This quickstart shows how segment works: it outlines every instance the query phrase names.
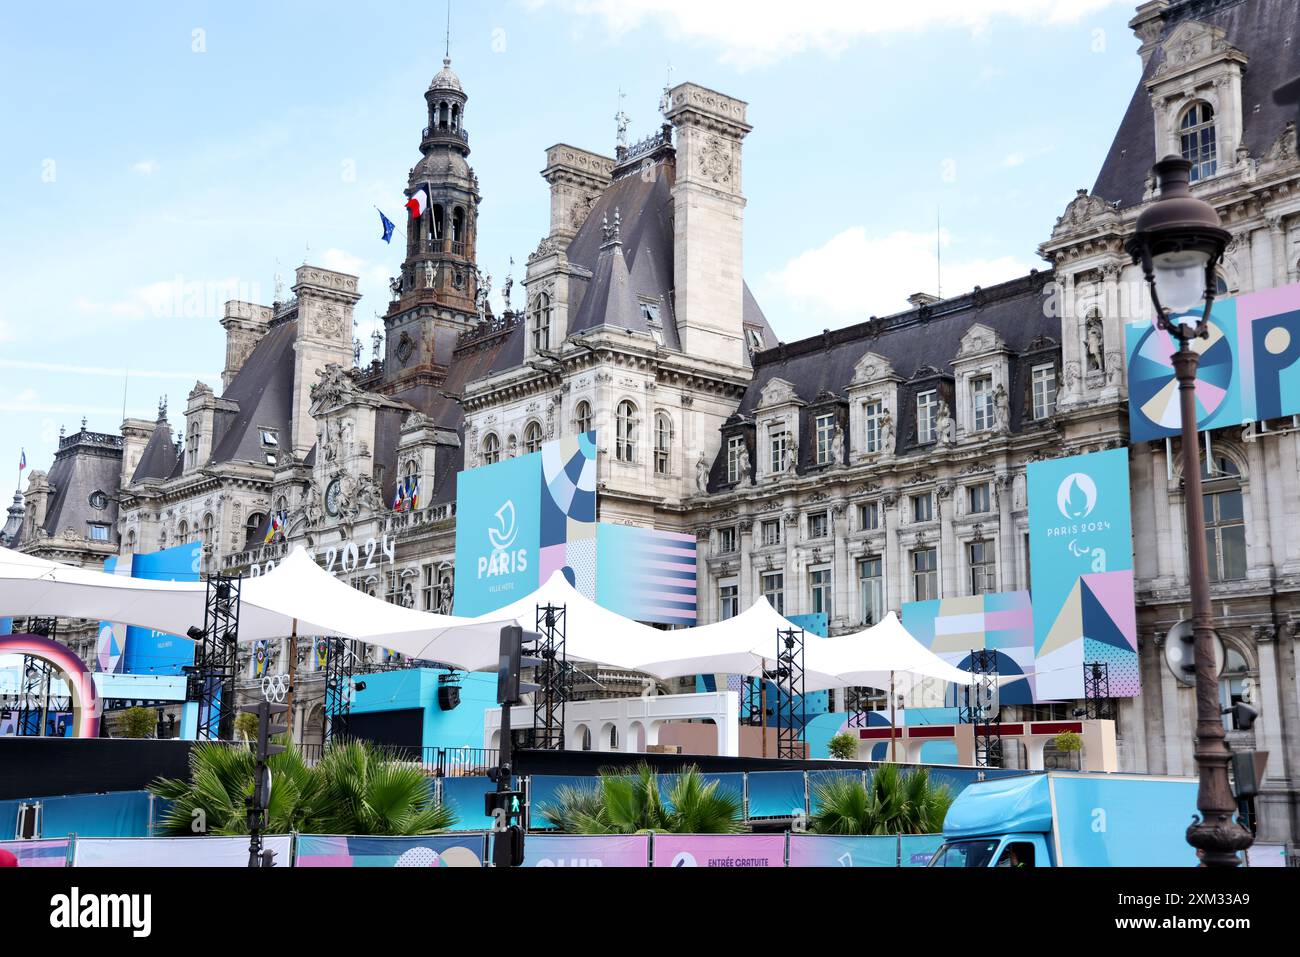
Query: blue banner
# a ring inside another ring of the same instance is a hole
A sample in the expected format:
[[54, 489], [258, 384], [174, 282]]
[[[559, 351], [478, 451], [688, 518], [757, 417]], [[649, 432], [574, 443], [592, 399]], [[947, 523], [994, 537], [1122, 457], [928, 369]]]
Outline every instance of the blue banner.
[[1035, 702], [1083, 698], [1084, 663], [1105, 663], [1111, 697], [1128, 697], [1140, 693], [1136, 646], [1128, 449], [1114, 450], [1031, 463], [1028, 467], [1028, 497], [1035, 669], [1032, 678]]
[[[97, 649], [97, 671], [108, 673], [179, 675], [184, 667], [193, 664], [194, 642], [187, 638], [153, 630], [101, 621]], [[157, 581], [199, 581], [202, 564], [202, 542], [195, 541], [152, 553], [110, 558], [105, 561], [104, 572], [133, 578]]]

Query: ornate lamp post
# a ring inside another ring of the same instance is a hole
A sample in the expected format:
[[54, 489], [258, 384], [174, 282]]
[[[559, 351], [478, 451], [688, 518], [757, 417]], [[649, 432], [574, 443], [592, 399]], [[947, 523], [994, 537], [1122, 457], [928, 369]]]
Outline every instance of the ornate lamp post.
[[[1195, 385], [1200, 352], [1196, 345], [1208, 337], [1208, 318], [1216, 291], [1216, 267], [1230, 238], [1213, 206], [1189, 193], [1190, 162], [1170, 155], [1153, 166], [1160, 187], [1157, 199], [1138, 217], [1135, 234], [1126, 246], [1135, 263], [1141, 264], [1155, 308], [1157, 326], [1179, 341], [1172, 359], [1180, 395], [1183, 471], [1194, 638], [1197, 715], [1195, 757], [1199, 774], [1198, 807], [1200, 815], [1187, 830], [1188, 842], [1203, 852], [1206, 866], [1238, 866], [1237, 852], [1251, 845], [1251, 833], [1235, 820], [1236, 804], [1229, 785], [1228, 768], [1231, 756], [1220, 717], [1204, 522]], [[1204, 303], [1199, 316], [1187, 314]]]

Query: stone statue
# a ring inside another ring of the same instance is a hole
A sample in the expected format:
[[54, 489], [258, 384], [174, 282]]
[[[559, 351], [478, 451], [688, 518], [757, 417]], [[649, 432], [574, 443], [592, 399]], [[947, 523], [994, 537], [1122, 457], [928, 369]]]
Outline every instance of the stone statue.
[[753, 487], [753, 477], [752, 464], [747, 444], [742, 444], [738, 460], [738, 467], [740, 475], [740, 483], [747, 487]]
[[705, 453], [702, 451], [696, 464], [696, 485], [698, 493], [706, 493], [707, 489], [709, 474], [709, 466], [706, 460]]
[[392, 300], [396, 300], [400, 298], [403, 284], [401, 276], [390, 277], [389, 286]]
[[887, 455], [893, 454], [896, 444], [896, 432], [891, 413], [887, 410], [884, 410], [879, 420], [879, 440], [881, 452]]
[[444, 577], [439, 584], [438, 590], [437, 607], [438, 613], [446, 615], [452, 614], [453, 602], [453, 586], [452, 579], [448, 577]]
[[630, 118], [621, 108], [615, 117], [617, 130], [617, 146], [625, 148], [628, 146], [628, 130], [630, 123]]
[[341, 451], [346, 455], [350, 454], [353, 450], [354, 430], [354, 425], [352, 419], [346, 417], [342, 419], [340, 426], [340, 443]]
[[[507, 276], [503, 284], [502, 293], [502, 298], [505, 312], [511, 312], [511, 294], [514, 282], [512, 272], [508, 272]], [[513, 259], [510, 259], [511, 265], [513, 268]]]
[[1010, 428], [1010, 417], [1009, 396], [1003, 384], [999, 383], [994, 392], [994, 410], [996, 427], [999, 432], [1008, 432]]
[[414, 608], [415, 602], [412, 585], [408, 582], [403, 584], [402, 589], [400, 603], [403, 608]]
[[381, 489], [371, 477], [362, 475], [357, 482], [356, 489], [356, 506], [374, 515], [382, 515], [385, 511], [385, 504]]
[[936, 431], [938, 444], [945, 446], [952, 446], [954, 439], [954, 425], [949, 406], [946, 401], [940, 401], [938, 408], [936, 420]]
[[835, 467], [843, 466], [844, 462], [844, 435], [842, 427], [837, 423], [834, 428], [830, 445], [831, 465]]
[[489, 298], [492, 287], [492, 278], [490, 273], [478, 273], [477, 289], [475, 299], [479, 319], [480, 324], [486, 320]]
[[786, 454], [785, 471], [787, 475], [792, 477], [797, 475], [797, 467], [798, 451], [797, 446], [786, 450]]
[[1094, 314], [1087, 320], [1085, 334], [1085, 350], [1088, 372], [1103, 372], [1105, 360], [1104, 351], [1105, 342], [1101, 317]]
[[435, 272], [432, 260], [426, 260], [424, 264], [424, 276], [425, 288], [433, 288], [435, 281]]
[[320, 486], [313, 480], [309, 480], [305, 488], [303, 500], [300, 509], [300, 513], [305, 523], [308, 528], [319, 528], [324, 522], [324, 511]]

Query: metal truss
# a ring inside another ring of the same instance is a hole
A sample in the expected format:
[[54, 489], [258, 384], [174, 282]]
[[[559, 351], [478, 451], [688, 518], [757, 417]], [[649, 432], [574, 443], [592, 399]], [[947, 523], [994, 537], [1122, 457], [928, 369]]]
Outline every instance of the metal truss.
[[191, 671], [188, 698], [198, 702], [197, 740], [229, 740], [233, 734], [233, 723], [241, 578], [216, 575], [208, 578], [203, 631], [197, 642], [194, 667]]
[[533, 697], [534, 713], [532, 741], [534, 749], [559, 750], [564, 749], [564, 728], [566, 709], [572, 678], [572, 670], [566, 657], [566, 606], [538, 605], [536, 612], [536, 630], [539, 637], [533, 655], [544, 663], [535, 669], [534, 681], [539, 686]]
[[777, 668], [765, 672], [764, 676], [773, 680], [776, 686], [777, 698], [774, 716], [778, 740], [777, 759], [802, 759], [805, 755], [801, 738], [806, 721], [806, 710], [804, 670], [804, 632], [800, 629], [777, 629]]

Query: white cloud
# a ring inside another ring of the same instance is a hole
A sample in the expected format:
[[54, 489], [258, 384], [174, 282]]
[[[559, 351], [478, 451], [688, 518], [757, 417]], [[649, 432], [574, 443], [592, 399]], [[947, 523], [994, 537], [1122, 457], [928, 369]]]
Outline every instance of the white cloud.
[[15, 336], [14, 330], [7, 320], [0, 318], [0, 343], [8, 342], [13, 340]]
[[160, 170], [160, 166], [154, 159], [147, 159], [137, 162], [131, 166], [131, 170], [136, 174], [148, 177], [156, 173]]
[[0, 358], [0, 369], [5, 369], [85, 376], [97, 376], [122, 379], [128, 376], [132, 378], [192, 380], [202, 380], [209, 381], [220, 378], [220, 374], [175, 370], [130, 370], [123, 367], [107, 367], [76, 365], [35, 361], [4, 359]]
[[786, 0], [551, 0], [525, 0], [532, 9], [555, 6], [577, 15], [600, 17], [615, 36], [621, 36], [651, 21], [660, 25], [670, 37], [697, 40], [719, 48], [721, 59], [742, 69], [769, 64], [809, 50], [835, 55], [860, 38], [952, 27], [980, 33], [996, 19], [1011, 19], [1026, 23], [1058, 25], [1071, 23], [1123, 0], [927, 0], [911, 3], [884, 3], [867, 0], [803, 0], [794, 10]]
[[39, 399], [39, 395], [34, 389], [28, 388], [21, 391], [14, 397], [14, 401], [21, 404], [28, 404], [37, 402]]
[[235, 300], [263, 303], [261, 283], [234, 276], [214, 279], [192, 278], [177, 273], [171, 280], [161, 280], [132, 290], [123, 298], [102, 300], [81, 296], [74, 297], [73, 304], [78, 311], [91, 317], [108, 316], [119, 319], [206, 319], [219, 318], [223, 315], [226, 301]]
[[[887, 315], [908, 308], [907, 297], [916, 292], [935, 293], [939, 283], [935, 233], [898, 231], [882, 236], [870, 236], [864, 227], [853, 227], [835, 236], [820, 247], [803, 252], [763, 280], [765, 309], [769, 317], [779, 319], [783, 312], [805, 329], [787, 329], [787, 334], [806, 334], [806, 319], [819, 323], [816, 328], [863, 320], [872, 315]], [[949, 297], [1027, 274], [1031, 266], [1009, 256], [994, 258], [955, 258], [944, 254], [941, 292]], [[939, 241], [943, 248], [952, 245], [948, 232], [940, 230]]]

